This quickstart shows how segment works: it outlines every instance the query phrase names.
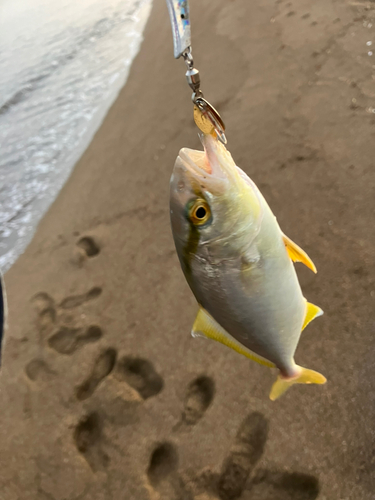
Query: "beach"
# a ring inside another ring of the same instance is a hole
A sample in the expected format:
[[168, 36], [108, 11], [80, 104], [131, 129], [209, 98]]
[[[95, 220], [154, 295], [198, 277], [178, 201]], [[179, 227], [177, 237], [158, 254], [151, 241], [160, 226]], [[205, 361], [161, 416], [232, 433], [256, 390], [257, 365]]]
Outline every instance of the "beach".
[[322, 373], [329, 379], [325, 386], [294, 386], [276, 403], [267, 398], [276, 374], [215, 342], [192, 338], [189, 334], [198, 308], [182, 274], [174, 248], [169, 219], [169, 181], [176, 157], [181, 147], [200, 148], [183, 61], [173, 59], [172, 35], [165, 1], [155, 0], [144, 34], [144, 40], [125, 85], [71, 175], [40, 224], [30, 245], [5, 275], [9, 311], [0, 382], [0, 500], [111, 500], [254, 500], [372, 500], [375, 490], [373, 361], [375, 317], [374, 249], [375, 59], [368, 42], [375, 41], [375, 4], [371, 2], [299, 1], [190, 1], [194, 61], [201, 73], [202, 91], [225, 120], [229, 149], [236, 163], [255, 181], [274, 212], [283, 231], [308, 253], [318, 268], [317, 275], [297, 263], [302, 289], [308, 301], [318, 305], [326, 312], [302, 333], [295, 362]]
[[0, 61], [0, 267], [5, 273], [23, 252], [32, 238], [38, 224], [64, 185], [76, 163], [89, 144], [107, 112], [124, 85], [132, 62], [140, 47], [143, 32], [151, 7], [151, 0], [83, 0], [78, 3], [73, 0], [61, 0], [58, 6], [38, 0], [31, 4], [26, 0], [3, 0], [0, 9], [0, 52], [3, 56]]

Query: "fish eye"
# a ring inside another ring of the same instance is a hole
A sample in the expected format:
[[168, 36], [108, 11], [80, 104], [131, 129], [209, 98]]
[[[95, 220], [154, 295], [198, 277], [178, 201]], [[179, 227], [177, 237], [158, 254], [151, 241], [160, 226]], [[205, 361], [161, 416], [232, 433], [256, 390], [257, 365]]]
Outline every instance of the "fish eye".
[[199, 199], [194, 202], [190, 208], [189, 213], [189, 217], [192, 222], [196, 225], [203, 225], [209, 220], [211, 216], [211, 212], [209, 206], [205, 200]]
[[195, 217], [200, 220], [203, 220], [205, 217], [207, 213], [206, 208], [203, 206], [199, 206], [195, 211]]

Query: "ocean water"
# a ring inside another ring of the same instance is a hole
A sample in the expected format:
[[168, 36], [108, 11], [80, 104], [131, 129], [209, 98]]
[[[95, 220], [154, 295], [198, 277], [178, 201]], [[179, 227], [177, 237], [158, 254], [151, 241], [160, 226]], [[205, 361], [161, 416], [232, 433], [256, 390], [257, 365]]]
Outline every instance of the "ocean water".
[[75, 163], [83, 152], [126, 80], [131, 63], [140, 47], [144, 27], [150, 12], [151, 0], [61, 0], [54, 2], [47, 0], [0, 0], [0, 269], [7, 270], [24, 250], [31, 239], [38, 223], [69, 176]]

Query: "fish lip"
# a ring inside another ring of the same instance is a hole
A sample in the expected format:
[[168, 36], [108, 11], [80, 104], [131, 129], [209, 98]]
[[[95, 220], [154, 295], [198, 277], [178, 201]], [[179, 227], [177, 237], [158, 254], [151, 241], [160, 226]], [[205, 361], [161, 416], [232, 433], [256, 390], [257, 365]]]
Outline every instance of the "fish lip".
[[190, 157], [188, 153], [190, 150], [189, 148], [182, 148], [179, 152], [179, 157], [186, 166], [187, 163], [189, 167], [195, 169], [196, 167], [196, 166], [193, 161]]
[[[179, 157], [184, 166], [191, 172], [196, 175], [198, 175], [202, 177], [204, 177], [211, 174], [202, 168], [197, 165], [192, 158], [189, 153], [191, 152], [196, 155], [196, 151], [188, 148], [182, 148], [179, 153]], [[205, 152], [201, 151], [198, 152], [202, 153], [202, 157], [204, 153]]]
[[[225, 175], [220, 166], [219, 160], [215, 157], [212, 156], [216, 154], [214, 151], [210, 152], [210, 156], [207, 152], [207, 148], [205, 144], [204, 140], [201, 141], [204, 147], [204, 151], [197, 151], [192, 149], [186, 148], [181, 149], [179, 153], [179, 157], [183, 165], [192, 173], [202, 178], [212, 178], [225, 179]], [[207, 161], [210, 168], [211, 168], [211, 172], [199, 166], [194, 159], [195, 155], [197, 160], [202, 161]], [[199, 156], [197, 156], [198, 152]]]
[[230, 155], [224, 145], [211, 135], [202, 133], [199, 136], [201, 142], [204, 149], [205, 155], [210, 166], [213, 172], [220, 173], [222, 177], [228, 177], [228, 154], [230, 157], [231, 163], [235, 164], [234, 163]]

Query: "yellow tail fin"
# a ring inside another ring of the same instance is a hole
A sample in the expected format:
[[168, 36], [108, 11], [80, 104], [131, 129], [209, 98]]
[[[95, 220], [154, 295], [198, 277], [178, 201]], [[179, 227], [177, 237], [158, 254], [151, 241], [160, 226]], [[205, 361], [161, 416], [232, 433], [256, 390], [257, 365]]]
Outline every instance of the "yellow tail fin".
[[295, 384], [326, 384], [326, 378], [321, 374], [315, 371], [301, 367], [298, 367], [301, 371], [299, 375], [293, 378], [287, 379], [283, 378], [279, 375], [277, 380], [273, 385], [270, 394], [270, 399], [273, 401], [277, 399], [286, 392], [289, 387]]

